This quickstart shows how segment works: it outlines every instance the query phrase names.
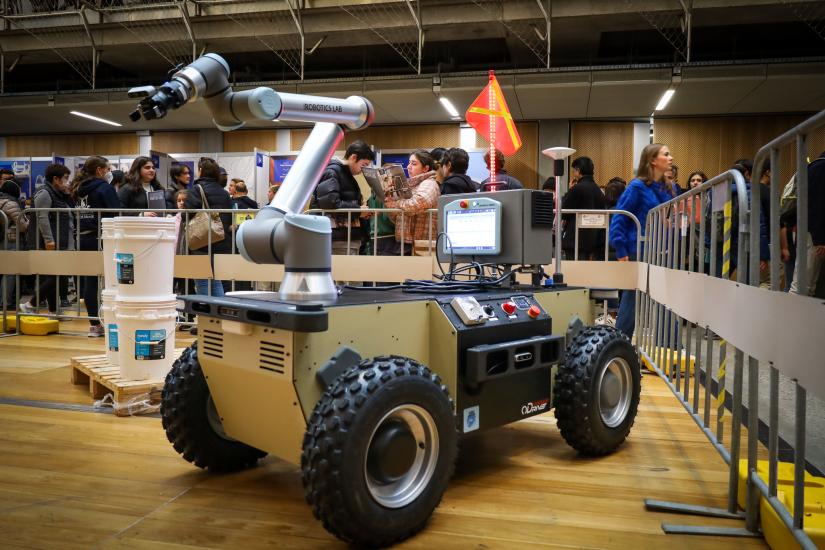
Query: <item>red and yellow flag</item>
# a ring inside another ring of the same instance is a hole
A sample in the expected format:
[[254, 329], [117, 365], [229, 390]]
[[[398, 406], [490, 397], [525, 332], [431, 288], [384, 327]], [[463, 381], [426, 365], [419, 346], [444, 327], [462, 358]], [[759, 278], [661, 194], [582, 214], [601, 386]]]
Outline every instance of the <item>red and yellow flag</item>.
[[520, 149], [522, 142], [518, 133], [499, 84], [493, 72], [490, 71], [488, 84], [466, 111], [466, 120], [477, 132], [491, 143], [505, 155], [512, 155]]

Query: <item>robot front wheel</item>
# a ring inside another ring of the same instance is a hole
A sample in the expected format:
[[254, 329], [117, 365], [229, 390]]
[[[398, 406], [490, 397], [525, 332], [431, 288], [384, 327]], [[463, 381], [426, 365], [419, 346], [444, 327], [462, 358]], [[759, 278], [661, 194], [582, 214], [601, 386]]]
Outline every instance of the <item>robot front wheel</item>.
[[167, 375], [162, 393], [161, 406], [162, 424], [168, 439], [183, 458], [199, 467], [215, 471], [232, 471], [254, 466], [260, 458], [264, 457], [267, 453], [227, 437], [224, 431], [202, 370], [197, 358], [197, 342], [184, 351]]
[[340, 539], [361, 546], [386, 546], [410, 537], [422, 529], [441, 499], [452, 474], [457, 453], [457, 439], [452, 400], [439, 378], [423, 365], [404, 357], [383, 356], [364, 361], [341, 374], [326, 390], [312, 412], [304, 438], [301, 466], [306, 499], [325, 528]]
[[601, 325], [587, 328], [580, 332], [567, 347], [564, 364], [559, 365], [554, 384], [554, 398], [555, 414], [561, 434], [569, 445], [584, 455], [596, 456], [609, 454], [621, 445], [629, 434], [637, 413], [641, 387], [641, 372], [637, 354], [627, 337], [613, 327]]

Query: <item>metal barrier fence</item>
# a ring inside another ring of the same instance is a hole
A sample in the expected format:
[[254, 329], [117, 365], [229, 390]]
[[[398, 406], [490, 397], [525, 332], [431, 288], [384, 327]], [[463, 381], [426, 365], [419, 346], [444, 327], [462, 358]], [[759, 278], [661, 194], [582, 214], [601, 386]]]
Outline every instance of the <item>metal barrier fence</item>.
[[[433, 257], [436, 244], [435, 208], [418, 213], [410, 213], [395, 208], [368, 209], [312, 210], [308, 212], [346, 218], [345, 249], [339, 253], [349, 254], [357, 251], [358, 245], [368, 240], [371, 245], [370, 255], [404, 256], [409, 254]], [[95, 250], [103, 250], [100, 235], [102, 217], [118, 215], [136, 215], [146, 212], [169, 216], [180, 215], [182, 228], [199, 212], [206, 212], [231, 215], [233, 225], [241, 223], [243, 218], [255, 216], [256, 210], [219, 209], [203, 210], [149, 210], [80, 208], [72, 209], [46, 208], [30, 208], [25, 210], [29, 223], [28, 233], [21, 233], [16, 224], [12, 224], [13, 243], [4, 240], [4, 250], [43, 250], [44, 243], [41, 237], [41, 223], [48, 224], [48, 218], [38, 223], [38, 215], [70, 218], [71, 239], [63, 239], [61, 223], [54, 223], [54, 242], [66, 241], [61, 250], [81, 250], [81, 220], [93, 219], [91, 225], [96, 227]], [[25, 313], [35, 316], [63, 318], [70, 311], [72, 319], [96, 320], [100, 317], [85, 315], [80, 304], [82, 277], [89, 277], [68, 272], [62, 275], [19, 272], [2, 276], [3, 292], [1, 298], [3, 311], [2, 322], [6, 322], [9, 312], [18, 311], [23, 297], [21, 277], [32, 276], [30, 302], [34, 310]], [[560, 214], [575, 217], [574, 227], [565, 229], [575, 232], [575, 252], [572, 260], [578, 260], [580, 230], [601, 231], [603, 235], [602, 249], [594, 257], [609, 259], [609, 220], [612, 215], [630, 216], [637, 228], [637, 233], [641, 234], [641, 223], [630, 212], [615, 210], [566, 210]], [[369, 220], [385, 214], [395, 215], [395, 224], [400, 227], [397, 237], [408, 246], [397, 246], [393, 254], [379, 249], [378, 240], [384, 237], [396, 242], [396, 234], [381, 235], [375, 230], [369, 237]], [[40, 313], [40, 304], [44, 297], [40, 291], [40, 284], [43, 277], [53, 277], [55, 312]], [[406, 222], [416, 216], [425, 216], [426, 238], [418, 240], [407, 238], [407, 232], [411, 229]], [[63, 307], [60, 300], [66, 296], [69, 282], [73, 282], [77, 298], [73, 307]], [[352, 233], [352, 220], [362, 216], [363, 241]], [[185, 231], [176, 248], [176, 254], [189, 255]], [[232, 278], [229, 290], [249, 290], [250, 286]], [[192, 292], [192, 279], [179, 279], [178, 286], [185, 292]], [[230, 254], [237, 254], [235, 239], [228, 234]], [[209, 244], [200, 254], [212, 255], [211, 234]], [[208, 279], [208, 292], [213, 292], [212, 279]], [[98, 277], [97, 292], [103, 288]], [[637, 245], [637, 255], [641, 249], [641, 240]], [[606, 300], [603, 308], [607, 312]], [[10, 228], [7, 222], [3, 228]]]
[[[779, 243], [779, 196], [781, 191], [775, 169], [772, 173], [770, 231], [760, 211], [760, 184], [749, 185], [738, 171], [731, 170], [650, 211], [646, 221], [650, 243], [643, 254], [649, 270], [647, 288], [642, 289], [642, 311], [637, 311], [636, 336], [638, 350], [666, 383], [729, 466], [728, 503], [726, 510], [679, 503], [646, 500], [648, 509], [745, 520], [745, 528], [662, 524], [667, 533], [737, 536], [759, 536], [759, 498], [763, 497], [803, 549], [817, 548], [804, 529], [806, 470], [818, 471], [806, 461], [806, 402], [809, 389], [823, 398], [821, 364], [799, 365], [783, 360], [794, 353], [770, 354], [746, 337], [766, 333], [763, 323], [732, 306], [727, 314], [710, 314], [702, 308], [702, 293], [726, 297], [710, 307], [720, 308], [750, 300], [774, 304], [776, 318], [791, 319], [797, 326], [776, 326], [776, 346], [786, 345], [793, 330], [809, 330], [806, 315], [825, 322], [820, 302], [761, 289], [748, 291], [765, 279], [765, 264], [759, 252], [770, 238], [770, 288], [780, 290]], [[757, 180], [768, 154], [774, 167], [778, 165], [780, 147], [795, 140], [797, 144], [797, 226], [802, 236], [797, 244], [800, 288], [806, 285], [807, 180], [806, 134], [825, 123], [825, 110], [764, 146], [756, 156], [752, 179]], [[794, 387], [793, 481], [783, 480], [793, 487], [793, 512], [777, 497], [780, 412], [779, 378], [782, 374]], [[769, 364], [768, 427], [768, 482], [758, 474], [760, 359]], [[740, 464], [742, 415], [747, 414], [746, 466]], [[739, 499], [740, 467], [745, 467], [746, 498]], [[733, 358], [732, 392], [728, 392], [728, 365]], [[698, 292], [692, 302], [673, 289]], [[721, 336], [718, 359], [714, 360], [715, 335]], [[718, 397], [715, 411], [710, 403], [713, 392]], [[723, 227], [721, 245], [718, 241], [720, 221]], [[807, 345], [819, 349], [822, 344], [812, 341]], [[746, 381], [744, 371], [746, 353], [748, 369]], [[741, 343], [733, 346], [728, 335]], [[732, 412], [729, 424], [726, 418], [726, 410]], [[747, 410], [743, 400], [747, 389]], [[780, 365], [772, 360], [781, 356]], [[718, 278], [729, 281], [713, 283]]]

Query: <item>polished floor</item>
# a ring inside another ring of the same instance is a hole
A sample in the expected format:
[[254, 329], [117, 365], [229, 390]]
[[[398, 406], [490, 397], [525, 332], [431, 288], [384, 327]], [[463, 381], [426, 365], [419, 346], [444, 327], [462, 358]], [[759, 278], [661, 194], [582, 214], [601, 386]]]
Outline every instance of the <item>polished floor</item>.
[[[86, 338], [82, 322], [62, 323], [63, 334], [44, 337], [16, 337], [0, 339], [0, 547], [7, 549], [89, 549], [134, 548], [171, 549], [342, 548], [346, 546], [330, 536], [314, 518], [304, 500], [298, 469], [268, 456], [257, 468], [233, 474], [211, 475], [182, 460], [167, 441], [156, 416], [118, 418], [107, 412], [93, 412], [87, 389], [70, 384], [69, 357], [103, 352], [103, 340]], [[557, 430], [552, 413], [463, 439], [457, 473], [426, 529], [399, 547], [436, 549], [573, 548], [651, 549], [767, 548], [761, 540], [663, 535], [661, 522], [740, 526], [738, 522], [653, 513], [643, 509], [645, 497], [724, 507], [728, 480], [726, 466], [659, 378], [645, 375], [639, 415], [631, 436], [617, 454], [599, 459], [582, 459], [565, 444]], [[68, 411], [64, 404], [84, 405]]]

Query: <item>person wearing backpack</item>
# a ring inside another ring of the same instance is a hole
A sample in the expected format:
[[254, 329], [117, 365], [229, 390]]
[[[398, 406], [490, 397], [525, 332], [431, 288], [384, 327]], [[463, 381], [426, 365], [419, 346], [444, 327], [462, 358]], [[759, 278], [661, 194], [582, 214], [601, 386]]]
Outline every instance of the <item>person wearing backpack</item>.
[[[34, 250], [75, 250], [74, 221], [69, 209], [74, 207], [74, 202], [68, 194], [70, 170], [62, 164], [51, 164], [46, 167], [43, 183], [37, 187], [34, 196], [34, 207], [40, 209], [36, 214], [36, 227], [31, 227], [27, 233], [29, 249]], [[50, 313], [57, 313], [61, 298], [66, 296], [68, 284], [68, 276], [41, 275], [35, 294], [40, 300], [46, 299]], [[21, 311], [28, 313], [36, 312], [38, 308], [29, 301], [20, 304]], [[46, 209], [66, 209], [66, 213], [44, 210]], [[67, 318], [57, 317], [60, 321]]]
[[[114, 178], [107, 158], [99, 156], [89, 156], [71, 185], [71, 194], [81, 211], [79, 215], [79, 250], [84, 251], [100, 251], [100, 217], [115, 217], [118, 212], [95, 213], [89, 209], [114, 209], [122, 207], [116, 191], [110, 183]], [[98, 276], [82, 276], [81, 281], [81, 289], [87, 313], [90, 318], [89, 337], [104, 337], [104, 329], [99, 320], [98, 280]], [[104, 262], [113, 260], [110, 258], [104, 258]]]

